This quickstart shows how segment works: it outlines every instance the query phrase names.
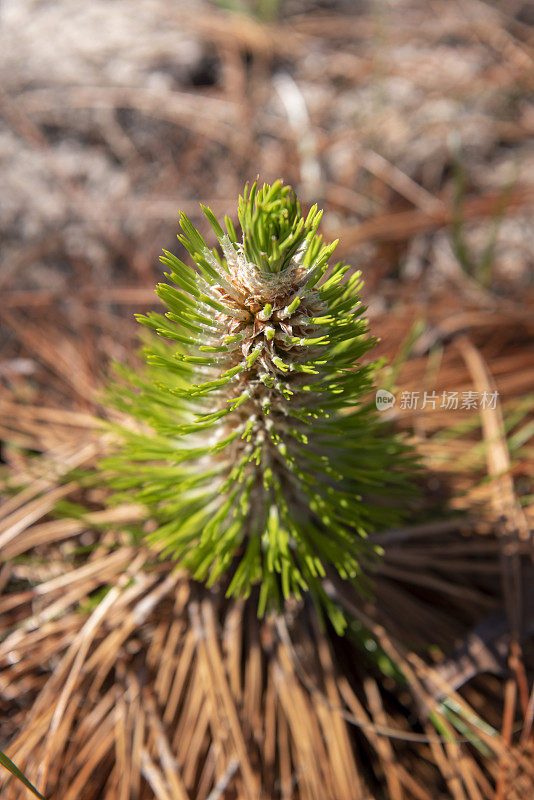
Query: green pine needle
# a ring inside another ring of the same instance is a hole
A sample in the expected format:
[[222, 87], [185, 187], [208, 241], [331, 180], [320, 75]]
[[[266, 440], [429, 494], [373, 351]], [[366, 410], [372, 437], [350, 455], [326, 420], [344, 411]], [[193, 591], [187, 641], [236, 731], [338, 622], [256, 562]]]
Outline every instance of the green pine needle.
[[5, 768], [21, 783], [37, 797], [41, 800], [45, 800], [45, 798], [31, 783], [17, 766], [0, 750], [0, 765]]
[[172, 558], [208, 585], [224, 579], [228, 596], [247, 596], [258, 586], [258, 614], [281, 608], [284, 599], [309, 593], [340, 633], [345, 629], [343, 614], [324, 594], [321, 581], [329, 569], [364, 589], [363, 567], [377, 554], [366, 536], [373, 530], [399, 522], [406, 495], [411, 492], [414, 459], [408, 448], [383, 427], [374, 406], [361, 401], [372, 389], [376, 364], [362, 363], [375, 341], [369, 334], [358, 292], [362, 286], [359, 272], [347, 277], [348, 264], [327, 265], [336, 243], [324, 245], [317, 229], [321, 216], [314, 205], [305, 219], [292, 189], [278, 181], [271, 185], [246, 187], [237, 209], [243, 236], [239, 242], [230, 218], [225, 219], [226, 234], [210, 209], [202, 207], [223, 253], [211, 249], [184, 214], [180, 215], [181, 241], [195, 262], [190, 267], [166, 251], [162, 257], [170, 283], [160, 284], [156, 290], [166, 309], [165, 315], [150, 313], [137, 318], [157, 334], [145, 350], [145, 369], [137, 374], [121, 368], [122, 382], [112, 389], [113, 404], [141, 424], [117, 428], [121, 444], [105, 464], [119, 500], [127, 496], [145, 504], [159, 525], [148, 541], [165, 557]]

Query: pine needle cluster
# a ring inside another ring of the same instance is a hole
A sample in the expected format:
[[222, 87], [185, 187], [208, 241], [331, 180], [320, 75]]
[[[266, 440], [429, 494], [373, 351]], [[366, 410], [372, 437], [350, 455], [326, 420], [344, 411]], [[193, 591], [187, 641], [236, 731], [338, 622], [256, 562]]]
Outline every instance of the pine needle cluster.
[[365, 358], [376, 341], [369, 334], [360, 299], [361, 275], [344, 262], [328, 266], [337, 242], [325, 245], [317, 231], [322, 213], [314, 206], [305, 218], [292, 189], [278, 181], [272, 185], [246, 187], [238, 205], [241, 239], [227, 216], [224, 230], [209, 208], [202, 207], [221, 248], [211, 249], [184, 213], [180, 215], [180, 240], [192, 258], [192, 267], [166, 251], [160, 260], [171, 270], [156, 290], [167, 311], [138, 316], [139, 321], [156, 332], [144, 352], [145, 369], [136, 373], [121, 368], [122, 380], [114, 389], [114, 404], [141, 424], [119, 428], [121, 445], [105, 464], [119, 498], [126, 493], [147, 506], [157, 525], [149, 541], [163, 556], [175, 559], [197, 579], [210, 585], [224, 579], [228, 596], [248, 596], [258, 586], [258, 614], [280, 607], [284, 598], [310, 593], [340, 632], [344, 626], [342, 614], [327, 598], [321, 582], [330, 569], [364, 587], [363, 569], [376, 552], [368, 539], [369, 531], [398, 522], [404, 496], [410, 491], [410, 452], [380, 421], [374, 403], [361, 399], [370, 396], [376, 364]]

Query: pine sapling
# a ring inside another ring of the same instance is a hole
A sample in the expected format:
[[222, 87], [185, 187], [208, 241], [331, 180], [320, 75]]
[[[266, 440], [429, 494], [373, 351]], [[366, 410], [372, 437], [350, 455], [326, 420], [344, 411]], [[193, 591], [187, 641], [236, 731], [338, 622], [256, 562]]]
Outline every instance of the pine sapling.
[[105, 464], [119, 499], [125, 494], [146, 506], [157, 525], [148, 540], [160, 553], [188, 569], [196, 580], [208, 583], [223, 582], [228, 596], [247, 596], [258, 586], [258, 615], [281, 607], [284, 598], [310, 593], [319, 608], [325, 608], [336, 630], [343, 632], [343, 613], [327, 598], [321, 582], [329, 570], [363, 588], [365, 567], [377, 553], [367, 536], [373, 530], [398, 522], [405, 497], [410, 491], [413, 459], [408, 448], [379, 421], [377, 410], [369, 400], [377, 365], [366, 358], [375, 343], [362, 316], [360, 274], [343, 262], [328, 266], [337, 242], [325, 245], [317, 231], [321, 216], [315, 205], [304, 218], [293, 190], [279, 181], [271, 185], [246, 187], [238, 205], [240, 238], [228, 216], [223, 229], [210, 209], [202, 207], [221, 249], [211, 249], [184, 213], [180, 215], [180, 240], [194, 261], [191, 267], [167, 251], [160, 259], [170, 270], [156, 291], [166, 307], [166, 314], [151, 312], [137, 318], [155, 332], [144, 352], [145, 366], [138, 374], [121, 367], [122, 380], [113, 389], [114, 404], [136, 421], [119, 427], [120, 444]]

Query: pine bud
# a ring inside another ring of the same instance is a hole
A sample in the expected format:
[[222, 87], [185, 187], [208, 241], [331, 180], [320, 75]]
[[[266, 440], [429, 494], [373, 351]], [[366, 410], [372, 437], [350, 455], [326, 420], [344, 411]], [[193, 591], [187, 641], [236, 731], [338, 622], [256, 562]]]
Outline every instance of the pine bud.
[[259, 586], [258, 613], [281, 606], [282, 599], [309, 591], [319, 606], [325, 607], [338, 632], [343, 629], [343, 615], [327, 598], [321, 583], [328, 568], [363, 587], [362, 569], [375, 552], [366, 535], [373, 529], [399, 521], [399, 511], [391, 498], [407, 493], [410, 452], [380, 424], [375, 406], [361, 401], [371, 390], [375, 364], [361, 361], [375, 342], [361, 316], [360, 275], [343, 263], [327, 266], [337, 242], [325, 245], [317, 231], [321, 216], [315, 205], [304, 218], [293, 191], [278, 181], [272, 185], [246, 187], [237, 209], [243, 235], [240, 241], [228, 216], [225, 231], [208, 208], [202, 208], [216, 235], [221, 250], [211, 249], [183, 213], [180, 240], [190, 254], [195, 266], [188, 266], [167, 251], [161, 259], [171, 270], [156, 290], [168, 312], [138, 317], [158, 334], [145, 351], [146, 368], [141, 375], [122, 370], [124, 384], [114, 390], [115, 404], [144, 425], [136, 430], [120, 428], [121, 447], [107, 462], [115, 488], [145, 504], [158, 523], [150, 543], [208, 585], [224, 579], [228, 596], [248, 596], [255, 585]]

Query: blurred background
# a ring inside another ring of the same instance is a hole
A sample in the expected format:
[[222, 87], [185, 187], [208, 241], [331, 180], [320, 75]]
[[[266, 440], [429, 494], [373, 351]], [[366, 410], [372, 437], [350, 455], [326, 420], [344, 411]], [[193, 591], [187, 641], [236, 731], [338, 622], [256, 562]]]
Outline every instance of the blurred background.
[[440, 320], [463, 307], [519, 317], [533, 300], [534, 229], [530, 221], [534, 202], [533, 6], [524, 1], [384, 0], [93, 0], [3, 0], [0, 6], [0, 225], [2, 244], [0, 266], [0, 372], [5, 383], [31, 376], [30, 385], [51, 394], [58, 383], [79, 402], [86, 403], [91, 374], [110, 358], [125, 358], [136, 332], [132, 314], [154, 303], [153, 286], [163, 273], [157, 257], [163, 247], [181, 253], [175, 237], [179, 209], [205, 230], [198, 202], [235, 217], [236, 199], [245, 181], [281, 179], [294, 185], [305, 207], [315, 201], [325, 209], [322, 231], [329, 238], [340, 237], [339, 254], [364, 270], [370, 314]]
[[[0, 0], [0, 492], [6, 497], [0, 512], [0, 744], [42, 790], [72, 800], [256, 797], [246, 782], [261, 781], [269, 797], [416, 800], [525, 800], [532, 796], [532, 564], [534, 446], [534, 5], [518, 0], [250, 0]], [[411, 436], [424, 460], [424, 505], [403, 529], [376, 534], [385, 552], [375, 571], [376, 602], [355, 606], [352, 639], [321, 632], [314, 616], [296, 616], [285, 639], [245, 605], [223, 603], [161, 562], [154, 566], [148, 548], [132, 545], [131, 532], [143, 517], [136, 506], [107, 507], [100, 475], [86, 480], [106, 444], [93, 415], [109, 361], [134, 359], [139, 339], [134, 314], [159, 305], [153, 287], [162, 277], [161, 248], [187, 258], [176, 239], [178, 211], [185, 211], [213, 245], [199, 202], [235, 219], [237, 195], [254, 179], [292, 183], [305, 209], [315, 202], [325, 210], [321, 230], [327, 239], [339, 238], [338, 255], [363, 271], [370, 328], [381, 341], [372, 353], [386, 357], [382, 383], [401, 396], [434, 392], [438, 403], [397, 403], [385, 413]], [[420, 709], [428, 687], [442, 722], [431, 724]], [[14, 781], [4, 783], [6, 800], [27, 797]], [[224, 658], [228, 690], [218, 695], [223, 673], [208, 670]], [[301, 665], [294, 668], [289, 639], [296, 641]], [[443, 686], [454, 694], [456, 705], [445, 708]], [[443, 394], [457, 393], [457, 407], [440, 402]], [[443, 746], [436, 733], [463, 737]], [[484, 393], [498, 399], [490, 408], [479, 403]], [[171, 673], [184, 684], [171, 691]], [[398, 669], [411, 679], [397, 686]], [[235, 741], [228, 735], [229, 703]]]

